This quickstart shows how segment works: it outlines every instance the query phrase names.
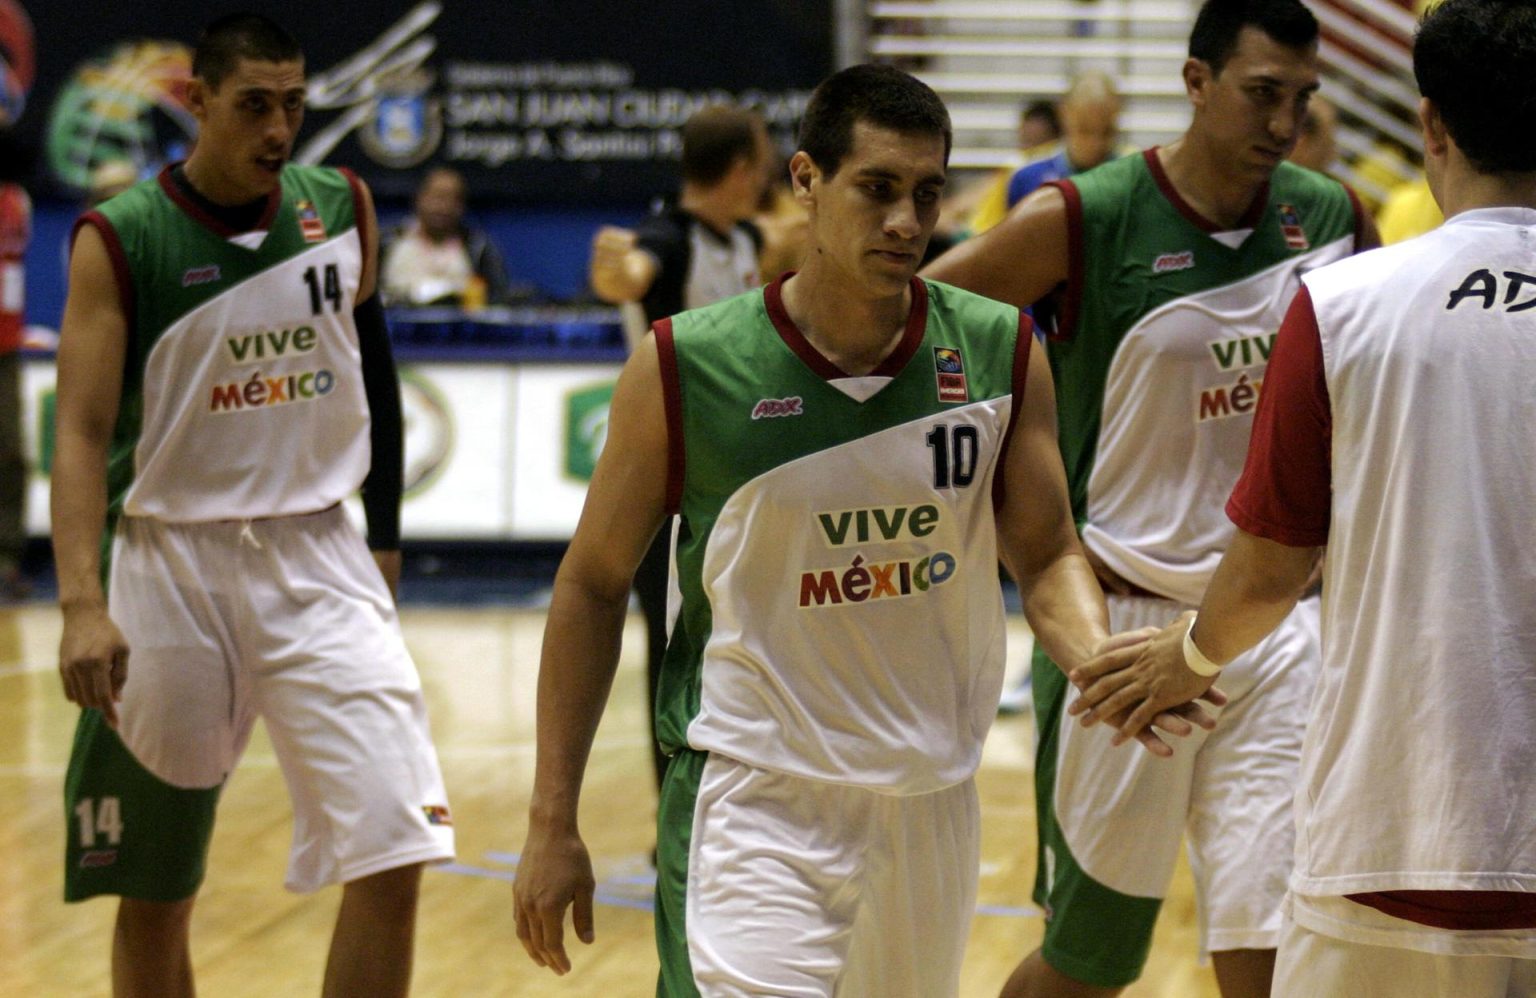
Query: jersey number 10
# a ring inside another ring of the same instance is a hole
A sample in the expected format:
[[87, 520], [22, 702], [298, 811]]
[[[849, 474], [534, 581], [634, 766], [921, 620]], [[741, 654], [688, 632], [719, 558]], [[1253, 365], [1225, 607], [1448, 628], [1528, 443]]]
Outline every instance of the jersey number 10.
[[926, 437], [927, 445], [933, 453], [934, 488], [968, 487], [974, 479], [979, 454], [979, 438], [976, 426], [962, 425], [952, 427], [942, 424], [935, 427]]

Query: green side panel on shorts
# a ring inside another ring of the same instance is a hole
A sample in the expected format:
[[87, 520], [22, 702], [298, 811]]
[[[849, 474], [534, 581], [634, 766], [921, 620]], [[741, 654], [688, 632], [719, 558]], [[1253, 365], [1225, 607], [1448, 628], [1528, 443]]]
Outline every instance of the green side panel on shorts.
[[[221, 786], [205, 789], [181, 789], [159, 780], [135, 759], [98, 710], [84, 710], [78, 723], [65, 782], [66, 856], [65, 900], [76, 902], [102, 893], [152, 901], [179, 901], [194, 895], [202, 881]], [[91, 823], [85, 828], [79, 811], [88, 801]]]
[[1067, 845], [1053, 808], [1061, 715], [1067, 700], [1068, 679], [1037, 644], [1032, 657], [1032, 682], [1038, 737], [1035, 780], [1038, 837], [1036, 878], [1033, 898], [1046, 914], [1046, 929], [1041, 954], [1052, 968], [1080, 982], [1100, 987], [1121, 987], [1139, 978], [1147, 958], [1162, 899], [1126, 895], [1100, 884], [1082, 870]]
[[658, 812], [657, 858], [657, 880], [655, 892], [655, 931], [661, 968], [656, 991], [658, 998], [698, 998], [689, 956], [685, 921], [687, 877], [691, 844], [691, 835], [702, 771], [710, 754], [683, 747], [671, 756], [661, 791]]

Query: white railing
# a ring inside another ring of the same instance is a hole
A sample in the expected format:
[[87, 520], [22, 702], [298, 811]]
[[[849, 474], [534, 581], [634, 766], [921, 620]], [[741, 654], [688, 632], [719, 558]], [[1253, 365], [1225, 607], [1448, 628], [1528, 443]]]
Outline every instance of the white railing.
[[[899, 61], [936, 89], [951, 106], [957, 133], [951, 163], [960, 169], [1001, 166], [1017, 155], [1013, 147], [1019, 103], [1026, 98], [1059, 95], [1078, 71], [1096, 69], [1110, 73], [1126, 102], [1121, 127], [1130, 143], [1144, 146], [1172, 140], [1188, 123], [1189, 109], [1178, 67], [1187, 54], [1187, 37], [1199, 0], [939, 0], [871, 0], [866, 7], [865, 51], [870, 58]], [[1325, 39], [1319, 50], [1326, 80], [1324, 91], [1342, 111], [1339, 142], [1343, 158], [1336, 171], [1378, 200], [1381, 186], [1349, 166], [1355, 160], [1369, 156], [1391, 174], [1409, 178], [1415, 169], [1402, 158], [1379, 151], [1383, 142], [1416, 157], [1419, 139], [1415, 116], [1417, 94], [1411, 75], [1410, 45], [1416, 22], [1413, 15], [1390, 0], [1307, 0], [1323, 27]]]

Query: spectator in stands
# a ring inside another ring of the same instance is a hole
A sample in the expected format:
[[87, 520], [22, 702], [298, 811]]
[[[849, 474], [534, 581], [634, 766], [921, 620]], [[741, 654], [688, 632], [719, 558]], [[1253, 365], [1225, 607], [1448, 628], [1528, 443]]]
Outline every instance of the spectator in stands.
[[[1007, 212], [1007, 190], [1010, 179], [1020, 166], [1050, 154], [1050, 147], [1061, 138], [1061, 127], [1056, 102], [1035, 98], [1026, 100], [1021, 106], [1018, 130], [1018, 156], [980, 183], [966, 187], [953, 197], [946, 198], [944, 217], [965, 219], [961, 233], [966, 237], [979, 234], [997, 223]], [[941, 217], [940, 227], [942, 232], [946, 219]]]
[[1060, 103], [1060, 119], [1062, 130], [1062, 147], [1055, 154], [1025, 165], [1015, 172], [1008, 185], [1007, 204], [1010, 208], [1045, 183], [1081, 173], [1131, 150], [1120, 148], [1118, 120], [1122, 102], [1110, 77], [1102, 72], [1091, 71], [1077, 75]]
[[451, 167], [437, 167], [428, 172], [416, 194], [413, 216], [386, 236], [382, 268], [382, 289], [389, 305], [459, 304], [467, 308], [506, 303], [513, 297], [503, 260], [494, 243], [484, 231], [465, 224], [466, 188], [463, 176]]
[[1292, 162], [1319, 172], [1327, 173], [1337, 157], [1338, 146], [1336, 137], [1338, 114], [1334, 105], [1321, 95], [1314, 95], [1309, 103], [1307, 112], [1301, 123], [1298, 140], [1289, 158]]

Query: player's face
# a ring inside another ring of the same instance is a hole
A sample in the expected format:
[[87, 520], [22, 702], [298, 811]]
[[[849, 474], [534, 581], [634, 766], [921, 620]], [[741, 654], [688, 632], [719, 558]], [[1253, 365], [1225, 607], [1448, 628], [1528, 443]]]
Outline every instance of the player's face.
[[807, 208], [811, 230], [811, 249], [818, 265], [836, 273], [841, 280], [878, 298], [901, 294], [917, 270], [938, 218], [945, 179], [944, 141], [942, 136], [897, 132], [860, 121], [854, 125], [851, 148], [834, 175], [827, 177], [804, 152], [797, 153], [790, 166], [797, 197]]
[[278, 185], [280, 172], [289, 157], [304, 115], [305, 81], [303, 61], [275, 62], [239, 59], [234, 70], [215, 89], [196, 79], [189, 90], [189, 102], [199, 122], [197, 156], [214, 167], [229, 195], [250, 201], [268, 194]]
[[1276, 42], [1259, 29], [1249, 26], [1241, 30], [1236, 48], [1219, 75], [1211, 75], [1209, 64], [1193, 59], [1186, 66], [1186, 82], [1197, 113], [1194, 127], [1225, 162], [1234, 170], [1262, 180], [1291, 152], [1298, 138], [1310, 98], [1320, 86], [1316, 48], [1295, 49]]

